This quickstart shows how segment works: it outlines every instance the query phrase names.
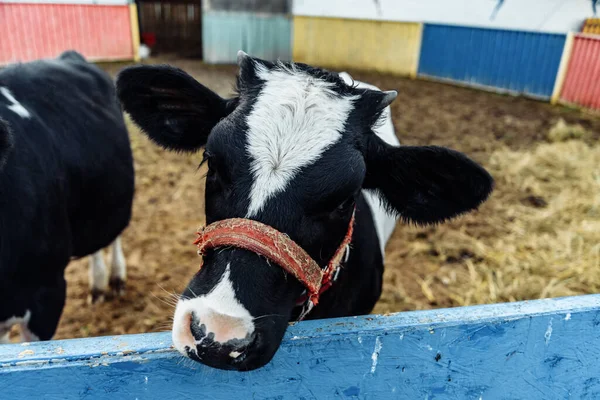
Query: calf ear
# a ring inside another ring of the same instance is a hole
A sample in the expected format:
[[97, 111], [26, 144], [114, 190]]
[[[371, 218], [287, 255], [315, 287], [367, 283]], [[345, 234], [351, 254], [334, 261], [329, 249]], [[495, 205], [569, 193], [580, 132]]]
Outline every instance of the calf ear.
[[184, 71], [173, 67], [163, 66], [136, 66], [127, 68], [120, 72], [116, 82], [117, 94], [124, 108], [128, 112], [135, 123], [157, 144], [168, 149], [180, 151], [195, 151], [206, 144], [208, 136], [215, 125], [235, 108], [235, 99], [227, 101], [199, 83]]
[[377, 190], [389, 211], [398, 215], [403, 219], [418, 224], [432, 224], [444, 221], [474, 209], [486, 200], [493, 189], [493, 179], [487, 171], [461, 153], [441, 147], [431, 146], [416, 147], [412, 146], [391, 146], [372, 134], [368, 139], [366, 159], [367, 171], [363, 188]]

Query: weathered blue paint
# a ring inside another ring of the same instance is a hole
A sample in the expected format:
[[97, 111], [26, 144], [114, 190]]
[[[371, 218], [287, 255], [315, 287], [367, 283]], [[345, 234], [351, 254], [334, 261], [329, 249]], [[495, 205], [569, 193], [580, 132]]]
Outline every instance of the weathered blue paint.
[[289, 328], [281, 348], [271, 363], [260, 370], [245, 373], [213, 370], [184, 359], [171, 349], [169, 333], [150, 334], [0, 346], [0, 398], [7, 399], [56, 399], [184, 399], [199, 398], [222, 399], [323, 399], [327, 398], [478, 399], [600, 399], [600, 294], [578, 297], [405, 313], [390, 315], [303, 322]]
[[202, 21], [203, 49], [203, 58], [206, 63], [235, 63], [238, 50], [243, 50], [255, 57], [268, 60], [275, 60], [279, 59], [287, 61], [291, 59], [291, 20], [284, 14], [262, 14], [246, 12], [214, 11], [203, 11]]
[[423, 34], [418, 74], [423, 77], [437, 78], [462, 82], [474, 86], [492, 88], [497, 90], [528, 95], [534, 97], [548, 99], [552, 94], [564, 46], [566, 35], [519, 31], [429, 24], [425, 24]]

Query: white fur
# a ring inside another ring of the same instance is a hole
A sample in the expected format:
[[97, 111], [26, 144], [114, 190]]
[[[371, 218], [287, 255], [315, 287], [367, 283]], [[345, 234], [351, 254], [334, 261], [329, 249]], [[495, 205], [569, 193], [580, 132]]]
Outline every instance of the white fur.
[[354, 97], [340, 98], [332, 89], [332, 84], [315, 78], [304, 72], [291, 68], [280, 67], [274, 70], [268, 70], [260, 64], [255, 64], [257, 75], [266, 82], [247, 119], [249, 129], [247, 139], [247, 150], [251, 158], [251, 168], [254, 179], [250, 195], [250, 204], [245, 217], [251, 217], [257, 214], [271, 197], [283, 191], [300, 169], [315, 162], [325, 150], [341, 139], [343, 127], [353, 107]]
[[31, 115], [27, 109], [16, 100], [8, 88], [4, 87], [0, 87], [0, 92], [6, 99], [12, 103], [11, 105], [7, 107], [7, 108], [15, 113], [21, 117], [25, 119], [31, 118]]
[[30, 310], [26, 310], [25, 314], [22, 316], [14, 316], [9, 318], [3, 322], [0, 322], [0, 344], [6, 344], [10, 343], [9, 336], [10, 330], [14, 325], [19, 324], [21, 333], [21, 341], [30, 342], [35, 341], [39, 341], [39, 338], [29, 330], [28, 325], [31, 318], [31, 314]]
[[[385, 247], [395, 228], [397, 220], [398, 219], [388, 213], [382, 205], [379, 196], [373, 192], [364, 190], [363, 193], [371, 210], [376, 230], [380, 245], [380, 249], [383, 257], [385, 251]], [[389, 106], [384, 110], [383, 117], [386, 121], [375, 129], [375, 133], [383, 140], [389, 144], [398, 147], [400, 143], [396, 135], [391, 116], [390, 108]], [[354, 84], [360, 87], [375, 90], [381, 90], [373, 85], [358, 81], [354, 81]], [[349, 73], [343, 72], [339, 74], [347, 84], [351, 85], [353, 81]]]
[[108, 277], [107, 268], [104, 259], [103, 254], [103, 250], [100, 250], [90, 256], [89, 271], [89, 283], [91, 289], [97, 289], [103, 291], [107, 289], [108, 283]]
[[112, 244], [112, 250], [111, 273], [111, 278], [118, 278], [125, 282], [126, 279], [126, 262], [125, 257], [123, 253], [120, 235]]
[[[192, 312], [199, 318], [199, 324], [205, 324], [207, 334], [211, 332], [215, 334], [214, 341], [224, 343], [233, 339], [244, 339], [253, 333], [255, 328], [252, 316], [236, 297], [234, 288], [230, 278], [230, 265], [228, 265], [218, 284], [207, 294], [190, 299], [180, 299], [176, 308], [173, 321], [172, 337], [175, 348], [186, 356], [185, 348], [186, 346], [193, 350], [203, 340], [197, 341], [190, 335], [190, 316]], [[223, 326], [222, 320], [233, 322], [228, 326]]]

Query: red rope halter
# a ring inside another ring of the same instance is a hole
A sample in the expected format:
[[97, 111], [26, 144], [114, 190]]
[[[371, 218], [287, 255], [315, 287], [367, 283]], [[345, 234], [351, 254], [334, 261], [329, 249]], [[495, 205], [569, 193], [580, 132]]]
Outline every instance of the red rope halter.
[[352, 238], [355, 215], [355, 209], [351, 217], [346, 235], [326, 267], [322, 269], [302, 248], [285, 234], [269, 226], [256, 221], [242, 218], [237, 218], [222, 220], [209, 225], [197, 232], [198, 236], [194, 243], [198, 248], [198, 254], [204, 256], [207, 250], [224, 246], [233, 246], [251, 251], [267, 258], [277, 264], [297, 279], [306, 287], [307, 293], [297, 300], [300, 305], [308, 301], [306, 309], [301, 315], [299, 319], [303, 319], [313, 307], [318, 304], [320, 295], [333, 285], [343, 257]]

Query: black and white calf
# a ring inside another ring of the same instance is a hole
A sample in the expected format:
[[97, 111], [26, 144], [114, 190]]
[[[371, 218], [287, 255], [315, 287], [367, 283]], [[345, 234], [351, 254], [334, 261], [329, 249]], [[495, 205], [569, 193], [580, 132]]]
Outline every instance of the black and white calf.
[[50, 339], [55, 332], [65, 301], [64, 271], [70, 259], [93, 254], [90, 259], [92, 296], [97, 298], [108, 288], [109, 278], [101, 250], [112, 243], [111, 287], [121, 291], [125, 280], [125, 263], [119, 236], [130, 220], [134, 186], [133, 160], [127, 131], [111, 78], [76, 52], [65, 52], [58, 59], [44, 60], [10, 66], [0, 71], [0, 338], [6, 339], [12, 324], [21, 323], [22, 340]]
[[[396, 92], [383, 92], [372, 86], [355, 82], [346, 74], [338, 74], [301, 64], [272, 63], [253, 58], [240, 51], [238, 58], [240, 69], [235, 98], [223, 99], [180, 70], [167, 66], [136, 66], [122, 71], [117, 82], [118, 94], [126, 110], [154, 142], [173, 151], [196, 151], [204, 147], [204, 160], [208, 165], [205, 203], [207, 224], [236, 217], [256, 220], [286, 234], [299, 245], [320, 265], [326, 265], [344, 238], [353, 211], [356, 206], [356, 221], [350, 250], [335, 284], [324, 293], [309, 318], [339, 317], [369, 313], [381, 295], [384, 249], [398, 219], [421, 224], [439, 223], [475, 208], [488, 198], [494, 181], [486, 171], [462, 154], [440, 147], [399, 147], [393, 127], [388, 106], [396, 96]], [[296, 303], [304, 288], [302, 284], [267, 259], [253, 252], [234, 247], [222, 247], [205, 253], [203, 267], [193, 278], [179, 300], [175, 313], [172, 333], [175, 346], [184, 355], [213, 367], [226, 369], [249, 370], [265, 365], [276, 352], [289, 321], [294, 320], [301, 310]]]

